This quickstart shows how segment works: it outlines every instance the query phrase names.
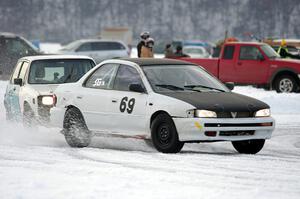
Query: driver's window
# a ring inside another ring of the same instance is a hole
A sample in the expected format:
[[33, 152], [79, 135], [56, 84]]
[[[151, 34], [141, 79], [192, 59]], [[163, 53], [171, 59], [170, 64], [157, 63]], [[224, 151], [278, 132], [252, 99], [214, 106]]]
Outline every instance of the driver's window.
[[117, 75], [115, 79], [114, 88], [116, 90], [125, 91], [129, 91], [129, 85], [132, 84], [140, 84], [143, 86], [142, 80], [140, 76], [140, 75], [136, 69], [130, 66], [125, 65], [121, 65], [119, 68]]
[[257, 47], [253, 46], [241, 46], [240, 48], [240, 52], [239, 59], [242, 60], [259, 60], [262, 56], [262, 55]]
[[107, 89], [112, 89], [113, 85], [114, 78], [116, 74], [118, 68], [118, 64], [105, 64], [96, 70], [88, 79], [85, 84], [85, 86], [90, 88]]

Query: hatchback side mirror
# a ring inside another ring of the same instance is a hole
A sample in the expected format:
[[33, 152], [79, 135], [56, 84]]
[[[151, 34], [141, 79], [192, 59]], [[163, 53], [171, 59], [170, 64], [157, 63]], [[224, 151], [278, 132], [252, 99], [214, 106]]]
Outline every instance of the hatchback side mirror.
[[21, 78], [15, 78], [14, 80], [14, 84], [17, 85], [22, 86], [23, 83]]
[[257, 59], [260, 61], [264, 61], [265, 60], [264, 56], [260, 54], [261, 55], [258, 55]]
[[129, 86], [129, 90], [132, 91], [142, 93], [146, 92], [145, 91], [145, 90], [141, 84], [130, 84]]
[[226, 82], [225, 85], [229, 90], [233, 90], [234, 88], [234, 83], [232, 82]]

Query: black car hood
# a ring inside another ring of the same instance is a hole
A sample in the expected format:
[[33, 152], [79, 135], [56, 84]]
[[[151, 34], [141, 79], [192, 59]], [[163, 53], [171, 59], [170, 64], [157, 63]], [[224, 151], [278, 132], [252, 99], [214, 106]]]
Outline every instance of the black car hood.
[[190, 104], [194, 106], [198, 109], [209, 110], [219, 112], [224, 112], [233, 111], [238, 112], [247, 111], [254, 112], [263, 109], [269, 108], [269, 106], [265, 103], [250, 97], [245, 96], [243, 95], [230, 92], [161, 92], [160, 94], [175, 98], [181, 100]]

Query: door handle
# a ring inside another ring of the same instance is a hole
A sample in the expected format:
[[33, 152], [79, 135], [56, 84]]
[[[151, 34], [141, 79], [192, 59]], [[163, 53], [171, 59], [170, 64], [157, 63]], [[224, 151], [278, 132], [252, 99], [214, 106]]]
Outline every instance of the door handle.
[[118, 100], [116, 99], [112, 99], [112, 103], [117, 103]]
[[242, 62], [239, 62], [236, 64], [241, 65], [242, 65]]
[[84, 97], [81, 96], [77, 96], [77, 99], [82, 99]]
[[15, 88], [14, 86], [13, 91], [16, 91], [16, 87]]

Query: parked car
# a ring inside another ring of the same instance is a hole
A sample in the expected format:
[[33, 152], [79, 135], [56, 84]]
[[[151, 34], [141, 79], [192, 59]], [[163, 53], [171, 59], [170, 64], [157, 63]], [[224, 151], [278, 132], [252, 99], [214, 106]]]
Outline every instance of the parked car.
[[83, 40], [78, 40], [71, 43], [65, 46], [60, 50], [57, 52], [60, 54], [68, 54], [81, 55], [85, 55], [91, 57], [95, 60], [96, 63], [100, 63], [102, 61], [106, 59], [117, 58], [125, 57], [129, 57], [130, 53], [130, 50], [123, 42], [119, 41], [108, 40], [92, 39], [85, 39]]
[[209, 58], [210, 56], [210, 55], [207, 51], [203, 46], [184, 46], [183, 49], [183, 53], [188, 55], [192, 58]]
[[201, 58], [180, 58], [183, 60], [197, 64], [203, 67], [223, 82], [233, 82], [238, 84], [255, 85], [269, 89], [273, 89], [279, 92], [295, 92], [299, 91], [300, 85], [300, 60], [282, 59], [280, 57], [268, 44], [255, 42], [229, 42], [224, 44], [221, 50], [220, 58], [207, 59]]
[[270, 115], [270, 108], [267, 104], [252, 98], [231, 92], [229, 89], [199, 66], [186, 62], [169, 59], [116, 59], [102, 62], [86, 74], [76, 83], [61, 85], [55, 90], [57, 101], [55, 107], [51, 109], [51, 124], [61, 128], [67, 142], [72, 147], [84, 147], [88, 146], [93, 135], [104, 134], [108, 136], [129, 137], [133, 138], [150, 139], [157, 150], [164, 153], [175, 153], [181, 150], [185, 142], [198, 142], [231, 141], [237, 152], [254, 154], [261, 150], [266, 139], [270, 138], [275, 125], [273, 119]]
[[8, 79], [13, 70], [13, 68], [20, 57], [35, 55], [41, 54], [37, 48], [35, 47], [28, 41], [22, 37], [14, 34], [12, 33], [8, 33], [0, 32], [0, 79]]
[[29, 126], [37, 122], [45, 125], [49, 120], [49, 112], [55, 103], [56, 99], [53, 93], [57, 86], [64, 83], [74, 82], [81, 78], [85, 73], [95, 66], [95, 62], [91, 58], [84, 56], [79, 56], [46, 55], [42, 56], [30, 56], [19, 59], [9, 81], [4, 98], [4, 103], [6, 110], [6, 115], [8, 120], [23, 121], [25, 125]]

